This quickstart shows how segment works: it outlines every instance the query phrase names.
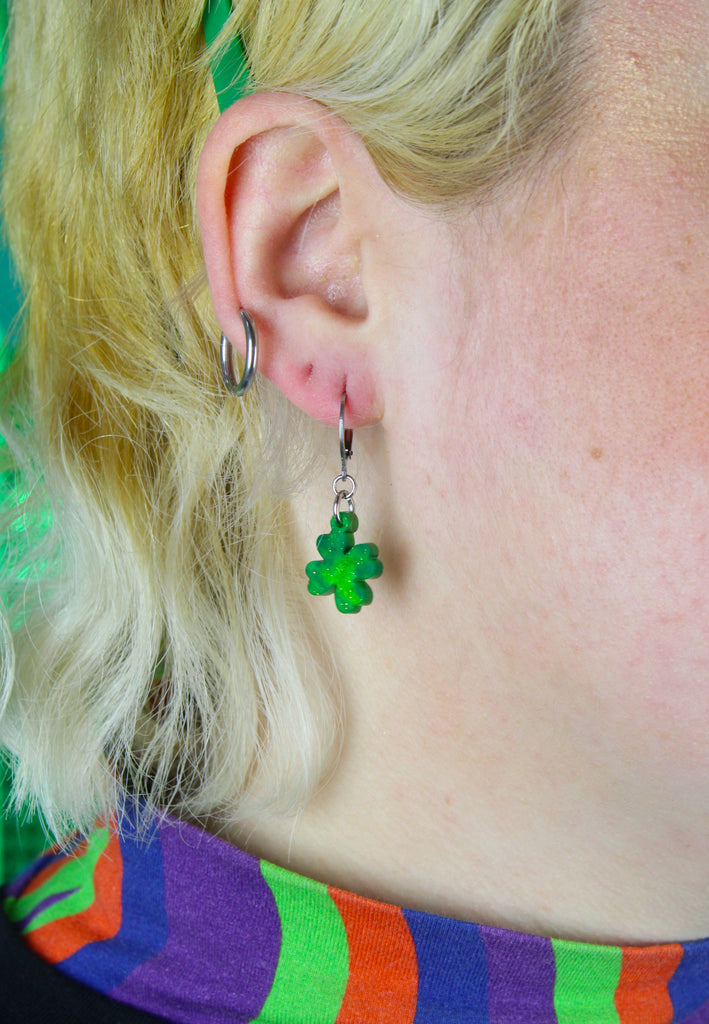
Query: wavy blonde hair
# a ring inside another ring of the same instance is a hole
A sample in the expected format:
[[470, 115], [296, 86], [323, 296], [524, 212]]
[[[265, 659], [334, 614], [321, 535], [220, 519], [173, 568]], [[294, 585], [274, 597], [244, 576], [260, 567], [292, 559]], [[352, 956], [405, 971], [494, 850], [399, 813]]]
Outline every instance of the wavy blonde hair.
[[[215, 355], [218, 330], [206, 292], [194, 200], [197, 159], [218, 113], [201, 27], [202, 0], [14, 0], [5, 88], [4, 212], [27, 300], [19, 355], [4, 382], [5, 431], [27, 483], [27, 497], [7, 534], [16, 548], [5, 586], [3, 739], [16, 759], [18, 796], [36, 799], [53, 829], [85, 824], [118, 799], [123, 786], [184, 814], [233, 820], [266, 808], [296, 806], [312, 793], [337, 735], [337, 705], [323, 660], [298, 638], [309, 634], [300, 568], [291, 566], [282, 539], [287, 510], [281, 477], [275, 485], [263, 439], [297, 435], [280, 399], [261, 382], [257, 395], [240, 404], [223, 393]], [[419, 203], [452, 204], [480, 199], [553, 151], [578, 121], [583, 43], [581, 0], [237, 0], [218, 46], [238, 31], [246, 46], [253, 89], [289, 89], [319, 100], [346, 119], [361, 135], [386, 181]], [[53, 525], [28, 544], [28, 524], [48, 507]]]

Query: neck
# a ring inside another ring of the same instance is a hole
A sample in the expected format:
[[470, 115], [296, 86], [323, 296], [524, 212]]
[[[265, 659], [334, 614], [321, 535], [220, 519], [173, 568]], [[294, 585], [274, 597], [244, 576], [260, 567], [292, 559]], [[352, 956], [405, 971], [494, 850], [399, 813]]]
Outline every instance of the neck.
[[[709, 902], [705, 896], [706, 843], [700, 845], [701, 821], [659, 772], [614, 746], [611, 726], [588, 689], [554, 686], [529, 662], [529, 672], [518, 671], [509, 653], [474, 623], [488, 620], [486, 614], [460, 616], [460, 600], [445, 587], [419, 578], [410, 564], [405, 592], [391, 575], [378, 580], [374, 606], [345, 619], [323, 602], [323, 619], [338, 660], [345, 696], [345, 743], [337, 767], [315, 798], [295, 818], [263, 820], [235, 839], [254, 853], [310, 877], [385, 902], [472, 921], [574, 940], [631, 945], [701, 938], [709, 924]], [[372, 538], [383, 538], [373, 521]]]

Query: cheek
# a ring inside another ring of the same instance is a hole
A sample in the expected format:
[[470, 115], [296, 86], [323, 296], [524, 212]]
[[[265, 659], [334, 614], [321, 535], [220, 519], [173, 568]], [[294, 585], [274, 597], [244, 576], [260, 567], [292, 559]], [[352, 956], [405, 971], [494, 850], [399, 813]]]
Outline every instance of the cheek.
[[[572, 709], [571, 719], [583, 725], [578, 741], [595, 749], [600, 757], [627, 756], [645, 770], [671, 773], [683, 793], [688, 784], [704, 787], [709, 767], [709, 475], [676, 459], [635, 458], [641, 446], [629, 438], [624, 451], [595, 458], [585, 441], [574, 445], [567, 435], [557, 437], [556, 460], [550, 456], [551, 428], [544, 457], [536, 460], [521, 442], [514, 453], [517, 463], [509, 480], [500, 475], [495, 482], [497, 513], [493, 527], [483, 539], [491, 555], [490, 579], [498, 586], [492, 626], [498, 646], [524, 685], [537, 686], [558, 709]], [[536, 439], [545, 431], [533, 429]]]
[[515, 296], [530, 295], [521, 305], [515, 340], [497, 368], [509, 392], [506, 400], [511, 414], [502, 422], [518, 434], [513, 443], [525, 446], [529, 454], [588, 486], [599, 476], [604, 486], [637, 498], [638, 505], [655, 494], [664, 501], [682, 498], [671, 482], [676, 471], [684, 471], [700, 485], [709, 475], [709, 216], [693, 191], [666, 199], [653, 191], [643, 201], [632, 191], [589, 210], [559, 238], [550, 237], [529, 262], [524, 282], [514, 281]]
[[[498, 639], [523, 671], [526, 665], [558, 680], [558, 701], [569, 700], [569, 684], [597, 709], [595, 742], [641, 750], [646, 764], [656, 755], [665, 764], [670, 750], [690, 771], [709, 768], [709, 342], [709, 246], [694, 246], [694, 260], [679, 260], [682, 240], [647, 259], [654, 239], [637, 227], [632, 236], [642, 255], [612, 268], [602, 259], [585, 258], [545, 274], [547, 302], [525, 311], [509, 343], [488, 354], [480, 418], [492, 443], [485, 450], [482, 427], [470, 453], [479, 468], [477, 483], [497, 512], [485, 538], [499, 572], [503, 613]], [[616, 235], [603, 243], [616, 253], [624, 247]]]
[[707, 471], [709, 445], [709, 295], [699, 297], [692, 309], [680, 308], [667, 297], [662, 306], [657, 294], [648, 292], [645, 301], [637, 284], [633, 294], [638, 304], [627, 310], [615, 305], [605, 323], [590, 316], [584, 321], [592, 326], [591, 338], [581, 332], [570, 336], [571, 349], [553, 354], [554, 368], [546, 366], [547, 378], [544, 397], [568, 429], [565, 448], [579, 460], [584, 449], [597, 462], [611, 462], [615, 472], [625, 476], [629, 486], [635, 481], [640, 488], [655, 484], [660, 490], [665, 473], [679, 463], [700, 473]]

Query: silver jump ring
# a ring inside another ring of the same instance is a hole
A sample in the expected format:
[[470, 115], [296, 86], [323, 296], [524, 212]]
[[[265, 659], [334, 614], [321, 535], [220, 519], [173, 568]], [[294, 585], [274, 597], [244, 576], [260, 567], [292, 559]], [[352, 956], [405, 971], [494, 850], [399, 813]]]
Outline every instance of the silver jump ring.
[[352, 495], [342, 490], [337, 492], [333, 505], [333, 515], [339, 525], [342, 524], [340, 513], [340, 506], [342, 501], [346, 501], [348, 504], [350, 514], [354, 514], [355, 507]]
[[[356, 491], [356, 483], [355, 479], [347, 474], [337, 476], [333, 481], [332, 487], [334, 493], [337, 497], [342, 496], [345, 500], [350, 501], [353, 497]], [[342, 487], [339, 485], [347, 485]]]
[[228, 338], [222, 332], [220, 351], [220, 360], [222, 373], [225, 385], [230, 394], [236, 397], [243, 397], [252, 385], [255, 374], [258, 360], [258, 338], [255, 324], [252, 316], [246, 309], [240, 309], [240, 315], [245, 332], [246, 344], [246, 352], [243, 372], [241, 378], [237, 381], [233, 369], [233, 348]]
[[352, 447], [353, 441], [353, 433], [352, 429], [345, 428], [345, 417], [346, 391], [344, 391], [341, 397], [339, 420], [339, 439], [341, 463], [342, 467], [341, 474], [341, 479], [344, 481], [347, 477], [347, 459], [351, 458], [353, 453]]

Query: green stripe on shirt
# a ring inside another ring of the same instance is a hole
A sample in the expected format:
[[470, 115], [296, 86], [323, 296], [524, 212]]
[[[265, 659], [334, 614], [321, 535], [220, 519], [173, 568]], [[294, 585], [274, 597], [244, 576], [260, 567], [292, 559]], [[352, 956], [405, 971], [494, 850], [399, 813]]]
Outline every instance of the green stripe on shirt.
[[293, 875], [276, 866], [262, 862], [262, 873], [275, 899], [280, 917], [282, 932], [281, 950], [271, 991], [255, 1024], [308, 1024], [314, 1020], [335, 1023], [343, 999], [349, 971], [349, 957], [346, 931], [339, 913], [324, 884], [310, 882], [302, 886], [293, 886]]
[[556, 966], [556, 981], [554, 991], [554, 1005], [558, 1024], [589, 1024], [590, 1019], [596, 1024], [619, 1024], [619, 1016], [615, 1006], [615, 994], [619, 983], [622, 965], [622, 948], [609, 946], [593, 946], [577, 943], [552, 941]]

